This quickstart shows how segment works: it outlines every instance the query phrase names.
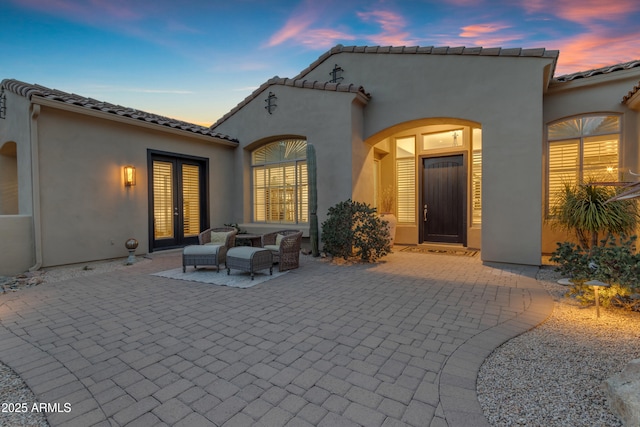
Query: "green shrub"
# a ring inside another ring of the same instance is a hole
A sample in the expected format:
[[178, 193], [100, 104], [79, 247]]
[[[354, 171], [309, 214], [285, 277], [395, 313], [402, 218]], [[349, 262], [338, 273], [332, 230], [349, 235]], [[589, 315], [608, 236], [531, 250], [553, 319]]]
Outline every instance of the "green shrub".
[[590, 280], [599, 280], [612, 286], [603, 289], [599, 292], [603, 307], [611, 305], [625, 308], [640, 311], [640, 254], [636, 253], [635, 246], [637, 235], [627, 238], [623, 234], [618, 241], [612, 236], [590, 249], [586, 249], [581, 246], [566, 242], [558, 243], [558, 247], [551, 257], [551, 261], [558, 263], [557, 270], [571, 278], [575, 285], [571, 287], [567, 295], [572, 296], [585, 305], [590, 305], [594, 303], [595, 299], [593, 287], [583, 284]]
[[639, 219], [638, 205], [635, 200], [624, 200], [612, 202], [606, 202], [619, 192], [614, 188], [597, 185], [593, 182], [588, 182], [580, 185], [574, 185], [566, 184], [555, 203], [551, 208], [552, 226], [571, 232], [574, 232], [581, 246], [585, 248], [595, 247], [600, 239], [606, 242], [609, 235], [617, 235], [630, 232], [635, 229]]
[[323, 249], [332, 255], [346, 259], [355, 256], [366, 262], [372, 262], [386, 255], [391, 251], [390, 240], [386, 222], [380, 219], [376, 213], [376, 209], [371, 207], [367, 204], [353, 201], [349, 199], [328, 209], [328, 219], [322, 223], [322, 235]]

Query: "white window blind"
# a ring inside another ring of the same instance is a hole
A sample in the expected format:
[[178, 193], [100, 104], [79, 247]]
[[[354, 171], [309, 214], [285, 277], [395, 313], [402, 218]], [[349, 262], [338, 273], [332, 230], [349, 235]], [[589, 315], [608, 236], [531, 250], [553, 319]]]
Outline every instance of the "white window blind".
[[397, 217], [398, 223], [415, 223], [416, 207], [415, 161], [413, 157], [409, 158], [397, 159], [396, 166], [397, 205]]
[[573, 185], [591, 180], [615, 182], [619, 180], [619, 147], [621, 123], [620, 116], [589, 115], [582, 117], [574, 118], [555, 123], [548, 126], [549, 149], [548, 153], [547, 198], [547, 207], [554, 204], [566, 184]]
[[292, 139], [268, 144], [252, 152], [253, 178], [253, 207], [254, 221], [259, 222], [288, 223], [297, 223], [308, 222], [308, 183], [306, 157], [306, 140]]
[[579, 140], [550, 143], [549, 147], [548, 174], [548, 184], [549, 200], [552, 205], [564, 189], [565, 185], [574, 185], [578, 182], [579, 162]]
[[182, 164], [182, 180], [183, 202], [183, 224], [185, 237], [197, 236], [200, 231], [200, 173], [200, 168], [196, 165]]
[[481, 225], [482, 209], [482, 150], [474, 150], [472, 154], [472, 225]]
[[153, 161], [153, 168], [154, 206], [154, 228], [155, 239], [170, 238], [174, 238], [174, 222], [173, 189], [173, 164], [169, 162]]

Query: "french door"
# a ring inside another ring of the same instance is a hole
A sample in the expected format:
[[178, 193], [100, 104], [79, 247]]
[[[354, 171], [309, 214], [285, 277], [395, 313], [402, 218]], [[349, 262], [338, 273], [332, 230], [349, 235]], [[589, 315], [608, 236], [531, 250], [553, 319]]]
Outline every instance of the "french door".
[[191, 244], [197, 244], [197, 235], [204, 229], [208, 227], [207, 174], [208, 159], [175, 155], [149, 151], [150, 217], [150, 236], [152, 249], [159, 249], [179, 247]]
[[463, 154], [457, 155], [429, 158], [423, 158], [422, 183], [422, 237], [421, 241], [428, 242], [466, 243], [466, 168]]

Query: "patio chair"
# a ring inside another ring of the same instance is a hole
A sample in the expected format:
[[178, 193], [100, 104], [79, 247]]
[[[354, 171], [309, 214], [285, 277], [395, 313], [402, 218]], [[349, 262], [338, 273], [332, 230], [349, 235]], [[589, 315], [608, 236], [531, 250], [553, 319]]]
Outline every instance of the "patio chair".
[[188, 246], [183, 249], [183, 272], [186, 272], [186, 265], [192, 265], [195, 269], [198, 266], [215, 265], [218, 273], [220, 269], [218, 265], [225, 262], [228, 249], [235, 246], [235, 237], [237, 233], [236, 229], [232, 227], [219, 227], [205, 230], [198, 235], [199, 245], [194, 245]]
[[262, 236], [262, 247], [271, 251], [273, 256], [273, 262], [278, 264], [279, 271], [284, 271], [297, 268], [299, 267], [299, 258], [301, 246], [302, 231], [296, 230], [283, 230], [266, 234]]

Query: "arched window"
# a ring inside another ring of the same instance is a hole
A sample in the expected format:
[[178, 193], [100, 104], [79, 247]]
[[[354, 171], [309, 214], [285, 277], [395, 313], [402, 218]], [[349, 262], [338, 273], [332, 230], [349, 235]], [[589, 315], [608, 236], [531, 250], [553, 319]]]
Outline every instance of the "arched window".
[[263, 146], [252, 152], [253, 200], [253, 220], [257, 222], [278, 223], [308, 223], [308, 190], [306, 148], [307, 143], [305, 139], [284, 139]]
[[7, 142], [0, 147], [0, 215], [13, 215], [19, 213], [18, 192], [18, 178], [17, 155], [17, 146], [15, 142]]
[[619, 180], [619, 148], [621, 125], [620, 117], [615, 115], [587, 115], [557, 122], [548, 126], [547, 197], [547, 207], [553, 204], [566, 184], [574, 185], [592, 180], [615, 182]]

